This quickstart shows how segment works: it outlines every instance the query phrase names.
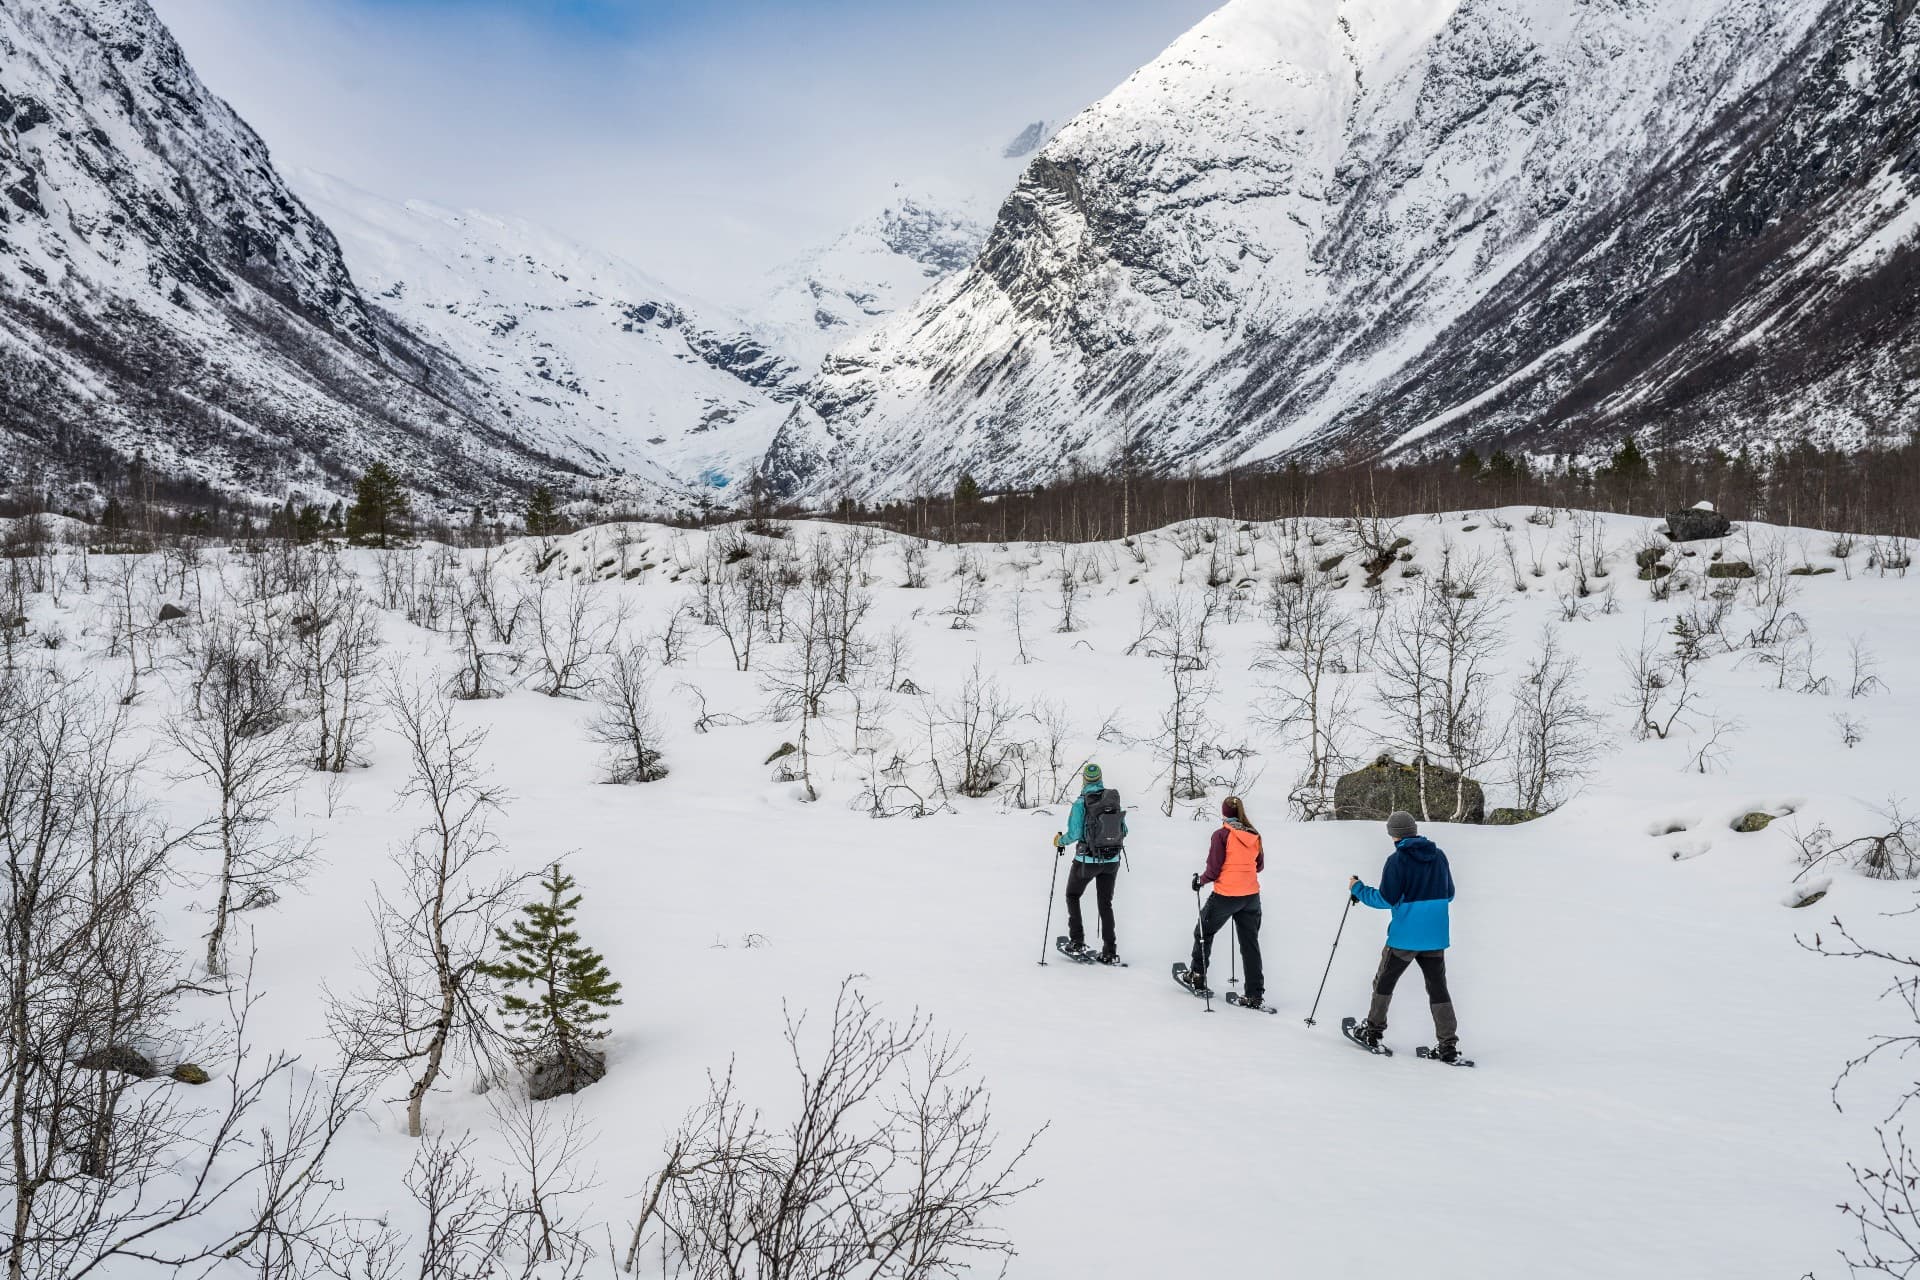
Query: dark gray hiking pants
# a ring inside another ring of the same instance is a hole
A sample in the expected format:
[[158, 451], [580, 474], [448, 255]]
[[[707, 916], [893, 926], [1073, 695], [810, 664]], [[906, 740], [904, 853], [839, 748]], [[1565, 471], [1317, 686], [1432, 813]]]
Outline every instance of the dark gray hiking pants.
[[1437, 1048], [1450, 1047], [1457, 1042], [1457, 1023], [1447, 986], [1444, 950], [1417, 952], [1385, 947], [1375, 979], [1367, 1023], [1377, 1034], [1386, 1031], [1388, 1010], [1396, 984], [1407, 968], [1417, 962], [1424, 978], [1436, 1033]]

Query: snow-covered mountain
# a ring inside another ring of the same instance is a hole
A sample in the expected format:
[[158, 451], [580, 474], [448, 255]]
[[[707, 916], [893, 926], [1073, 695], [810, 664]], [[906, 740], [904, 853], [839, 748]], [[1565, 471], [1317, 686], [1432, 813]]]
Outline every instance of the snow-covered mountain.
[[785, 268], [759, 314], [772, 335], [811, 372], [836, 347], [865, 334], [881, 320], [913, 302], [934, 283], [970, 265], [987, 239], [991, 219], [926, 197], [901, 193], [878, 213], [858, 223], [828, 245]]
[[304, 200], [337, 234], [354, 277], [370, 298], [486, 380], [481, 399], [517, 437], [599, 474], [622, 472], [674, 491], [724, 487], [758, 462], [798, 388], [799, 365], [748, 331], [746, 322], [684, 296], [626, 263], [523, 221], [444, 209], [422, 202], [395, 203], [319, 174], [299, 174], [294, 180]]
[[1232, 0], [1055, 136], [1026, 169], [976, 263], [832, 357], [769, 451], [769, 470], [790, 493], [897, 493], [971, 471], [984, 482], [1015, 484], [1048, 475], [1068, 460], [1100, 465], [1127, 439], [1143, 465], [1205, 469], [1305, 453], [1454, 448], [1466, 438], [1563, 449], [1629, 432], [1718, 443], [1899, 434], [1915, 425], [1920, 209], [1914, 199], [1920, 34], [1907, 0]]
[[577, 479], [585, 468], [523, 439], [495, 414], [485, 381], [371, 303], [354, 284], [331, 232], [285, 187], [259, 137], [201, 83], [145, 0], [36, 0], [0, 6], [0, 350], [0, 421], [11, 480], [33, 475], [72, 482], [109, 477], [141, 455], [153, 472], [253, 494], [335, 491], [375, 457], [397, 463], [423, 493], [464, 501], [505, 493], [535, 478]]
[[987, 240], [999, 203], [1018, 178], [1022, 161], [1048, 139], [1054, 127], [1048, 120], [1032, 120], [1005, 142], [956, 159], [955, 170], [940, 180], [898, 184], [886, 204], [830, 242], [776, 272], [767, 297], [752, 311], [771, 339], [812, 373], [834, 349], [865, 336], [884, 318], [912, 304], [934, 284], [972, 265]]

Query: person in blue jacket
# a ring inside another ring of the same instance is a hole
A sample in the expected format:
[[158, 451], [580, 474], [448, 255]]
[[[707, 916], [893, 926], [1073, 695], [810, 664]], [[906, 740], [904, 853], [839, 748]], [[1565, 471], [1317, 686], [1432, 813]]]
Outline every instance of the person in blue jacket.
[[[1090, 762], [1083, 770], [1083, 791], [1071, 808], [1066, 832], [1055, 836], [1056, 851], [1063, 852], [1070, 847], [1075, 849], [1073, 868], [1069, 875], [1066, 891], [1070, 947], [1077, 952], [1086, 948], [1080, 899], [1090, 885], [1095, 887], [1103, 946], [1097, 959], [1106, 964], [1118, 964], [1117, 941], [1113, 910], [1114, 891], [1123, 850], [1119, 842], [1089, 830], [1087, 816], [1089, 801], [1097, 802], [1105, 790], [1101, 766]], [[1123, 840], [1126, 834], [1125, 812], [1120, 813], [1117, 835]]]
[[1386, 1029], [1388, 1010], [1396, 984], [1409, 965], [1418, 963], [1425, 982], [1436, 1033], [1435, 1055], [1450, 1063], [1458, 1057], [1457, 1022], [1447, 985], [1444, 954], [1450, 944], [1449, 905], [1456, 893], [1446, 854], [1419, 833], [1415, 818], [1405, 811], [1395, 811], [1387, 820], [1387, 832], [1394, 842], [1394, 850], [1385, 863], [1378, 888], [1368, 886], [1357, 877], [1350, 878], [1350, 894], [1361, 904], [1391, 912], [1391, 920], [1373, 988], [1369, 1014], [1355, 1032], [1367, 1045], [1377, 1045]]

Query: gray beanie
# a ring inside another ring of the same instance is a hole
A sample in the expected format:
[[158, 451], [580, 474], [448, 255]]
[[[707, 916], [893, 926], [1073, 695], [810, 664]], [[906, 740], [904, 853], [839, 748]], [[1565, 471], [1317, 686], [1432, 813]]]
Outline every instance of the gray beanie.
[[1415, 836], [1418, 832], [1417, 823], [1413, 816], [1405, 811], [1395, 811], [1389, 817], [1386, 823], [1388, 834], [1396, 841]]

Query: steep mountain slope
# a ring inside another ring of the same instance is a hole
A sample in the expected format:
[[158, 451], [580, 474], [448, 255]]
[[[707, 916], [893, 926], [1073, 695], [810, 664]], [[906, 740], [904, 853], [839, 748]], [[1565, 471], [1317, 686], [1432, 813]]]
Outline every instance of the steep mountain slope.
[[422, 202], [396, 204], [321, 175], [301, 174], [294, 179], [303, 197], [337, 234], [354, 277], [373, 300], [487, 380], [481, 400], [518, 438], [602, 474], [636, 475], [674, 490], [722, 488], [756, 464], [797, 391], [797, 363], [747, 331], [746, 323], [682, 296], [623, 262], [522, 221], [441, 209]]
[[1066, 128], [1030, 163], [976, 263], [869, 336], [837, 350], [770, 450], [769, 469], [790, 493], [889, 493], [950, 482], [962, 468], [1002, 485], [1043, 478], [1066, 462], [1103, 465], [1125, 441], [1142, 466], [1211, 468], [1305, 452], [1453, 447], [1468, 438], [1568, 449], [1634, 429], [1715, 442], [1899, 432], [1915, 422], [1905, 398], [1916, 377], [1912, 172], [1919, 103], [1911, 0], [1614, 0], [1570, 6], [1551, 0], [1232, 0]]
[[154, 472], [255, 494], [336, 490], [375, 456], [397, 463], [428, 494], [466, 500], [505, 492], [535, 477], [570, 478], [580, 467], [516, 438], [497, 420], [474, 374], [367, 302], [350, 278], [332, 234], [285, 188], [257, 135], [203, 86], [145, 0], [40, 0], [0, 7], [0, 363], [0, 423], [11, 480], [31, 474], [80, 483], [108, 478], [140, 454]]

